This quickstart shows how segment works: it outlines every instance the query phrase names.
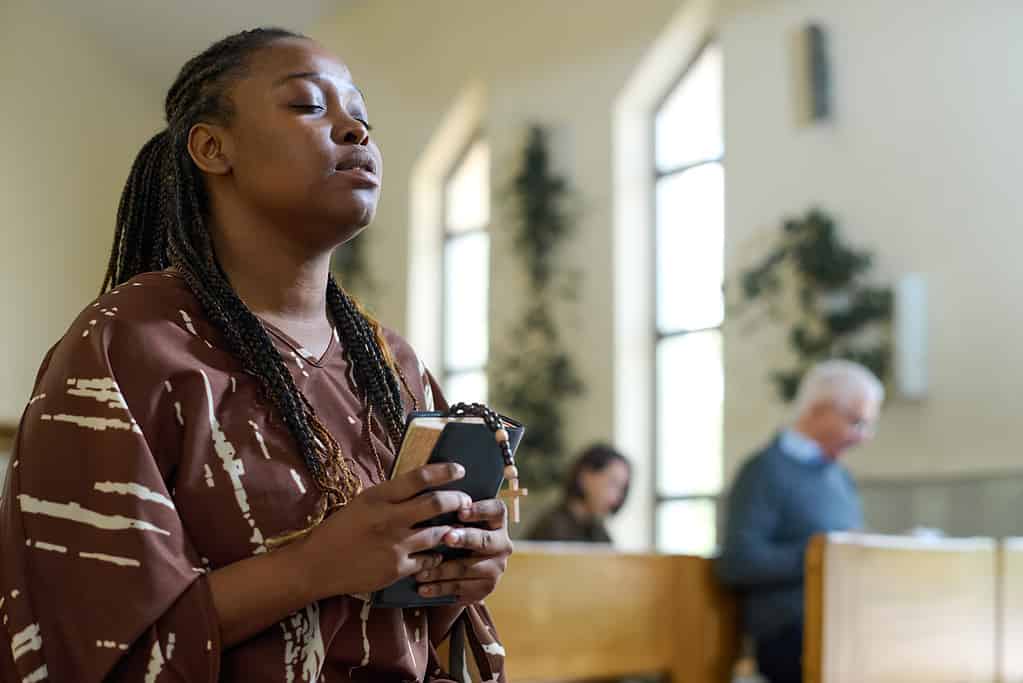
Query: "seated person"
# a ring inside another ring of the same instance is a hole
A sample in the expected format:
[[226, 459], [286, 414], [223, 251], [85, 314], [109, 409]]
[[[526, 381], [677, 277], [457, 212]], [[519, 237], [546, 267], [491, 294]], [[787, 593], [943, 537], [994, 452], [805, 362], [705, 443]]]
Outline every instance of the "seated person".
[[742, 591], [744, 629], [755, 640], [757, 667], [770, 683], [801, 683], [804, 557], [809, 538], [818, 533], [862, 528], [863, 518], [858, 491], [847, 469], [837, 461], [846, 451], [871, 438], [884, 393], [883, 385], [868, 370], [851, 362], [835, 360], [821, 363], [808, 372], [797, 393], [795, 421], [743, 465], [728, 496], [726, 532], [717, 569], [721, 581]]
[[598, 543], [612, 543], [611, 538], [604, 524], [605, 518], [618, 512], [625, 502], [628, 492], [631, 475], [631, 466], [625, 457], [615, 449], [605, 444], [596, 444], [589, 447], [578, 456], [566, 479], [563, 499], [540, 519], [527, 536], [527, 540], [542, 541], [568, 541]]

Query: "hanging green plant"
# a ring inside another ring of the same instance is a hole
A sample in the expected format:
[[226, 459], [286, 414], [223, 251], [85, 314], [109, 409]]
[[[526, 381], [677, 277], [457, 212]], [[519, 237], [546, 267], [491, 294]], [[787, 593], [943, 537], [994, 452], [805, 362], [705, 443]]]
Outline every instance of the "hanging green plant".
[[803, 218], [786, 220], [766, 258], [739, 274], [740, 301], [733, 308], [733, 318], [749, 319], [754, 309], [765, 312], [771, 322], [787, 327], [789, 345], [796, 358], [795, 366], [771, 371], [770, 377], [783, 401], [792, 401], [805, 372], [814, 364], [824, 359], [839, 358], [855, 361], [870, 369], [885, 382], [891, 374], [891, 338], [892, 292], [890, 288], [870, 285], [866, 281], [874, 262], [870, 252], [846, 246], [841, 240], [833, 219], [820, 210], [811, 210]]
[[522, 420], [528, 427], [517, 454], [524, 485], [546, 490], [560, 482], [565, 449], [564, 428], [564, 410], [568, 400], [583, 393], [584, 386], [575, 368], [572, 357], [564, 348], [552, 309], [557, 303], [575, 300], [575, 274], [559, 267], [560, 250], [576, 224], [574, 196], [566, 180], [552, 170], [549, 157], [547, 131], [535, 125], [529, 131], [521, 166], [506, 193], [515, 222], [514, 252], [520, 256], [529, 278], [529, 290], [524, 300], [529, 302], [520, 320], [506, 338], [515, 339], [514, 351], [506, 351], [491, 364], [491, 402], [503, 412]]

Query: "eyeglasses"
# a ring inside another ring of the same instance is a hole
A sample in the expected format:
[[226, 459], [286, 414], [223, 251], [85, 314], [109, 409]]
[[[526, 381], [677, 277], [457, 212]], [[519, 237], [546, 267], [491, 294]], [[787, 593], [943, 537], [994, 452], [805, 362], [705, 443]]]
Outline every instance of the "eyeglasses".
[[851, 428], [865, 436], [872, 436], [876, 431], [876, 419], [868, 419], [847, 411], [839, 409], [839, 412], [847, 422]]

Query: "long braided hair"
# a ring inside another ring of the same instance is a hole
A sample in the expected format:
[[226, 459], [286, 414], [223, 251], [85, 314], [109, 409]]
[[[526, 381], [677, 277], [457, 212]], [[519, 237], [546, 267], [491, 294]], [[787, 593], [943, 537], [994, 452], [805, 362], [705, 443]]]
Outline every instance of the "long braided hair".
[[[250, 56], [279, 39], [305, 37], [278, 28], [262, 28], [236, 33], [214, 44], [185, 64], [165, 97], [166, 128], [143, 146], [133, 165], [120, 200], [114, 242], [101, 294], [140, 274], [173, 266], [181, 275], [244, 368], [258, 379], [263, 393], [284, 420], [309, 471], [323, 495], [310, 529], [330, 512], [348, 503], [361, 489], [361, 480], [296, 383], [263, 325], [236, 294], [217, 260], [206, 216], [209, 202], [201, 173], [186, 151], [190, 128], [200, 121], [228, 125], [234, 112], [227, 90], [246, 70]], [[352, 379], [367, 408], [367, 426], [376, 412], [393, 446], [399, 444], [404, 431], [404, 409], [396, 373], [401, 374], [384, 338], [381, 327], [330, 276], [327, 287], [327, 303], [352, 369]]]

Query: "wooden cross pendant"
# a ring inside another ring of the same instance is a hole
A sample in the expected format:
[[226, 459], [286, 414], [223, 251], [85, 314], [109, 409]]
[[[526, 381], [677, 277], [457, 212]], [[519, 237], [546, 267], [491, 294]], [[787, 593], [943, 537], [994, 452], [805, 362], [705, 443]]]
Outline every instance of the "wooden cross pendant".
[[518, 524], [520, 521], [520, 507], [519, 498], [528, 495], [528, 489], [520, 488], [517, 472], [513, 472], [515, 476], [507, 476], [507, 469], [514, 469], [512, 466], [506, 469], [506, 478], [508, 486], [505, 490], [501, 492], [500, 497], [504, 499], [509, 508], [509, 515], [512, 522]]

